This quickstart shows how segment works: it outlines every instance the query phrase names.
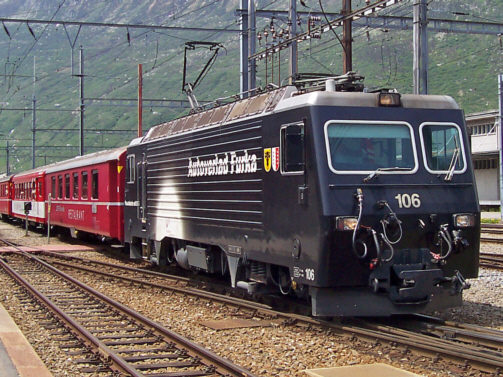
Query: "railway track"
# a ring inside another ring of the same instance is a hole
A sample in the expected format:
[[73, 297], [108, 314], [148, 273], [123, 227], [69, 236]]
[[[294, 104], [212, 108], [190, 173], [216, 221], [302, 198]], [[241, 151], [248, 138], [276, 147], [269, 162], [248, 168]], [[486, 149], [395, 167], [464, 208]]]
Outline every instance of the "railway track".
[[[377, 320], [367, 321], [346, 319], [342, 320], [324, 321], [295, 314], [274, 311], [268, 305], [246, 301], [238, 298], [199, 290], [207, 284], [198, 282], [198, 288], [184, 278], [163, 277], [159, 273], [47, 252], [40, 252], [41, 256], [54, 266], [67, 271], [73, 270], [74, 275], [83, 274], [101, 275], [104, 279], [122, 282], [152, 291], [152, 288], [182, 295], [199, 296], [203, 301], [231, 305], [256, 317], [273, 319], [285, 326], [293, 326], [309, 331], [325, 331], [336, 337], [342, 337], [348, 340], [359, 340], [383, 348], [385, 352], [392, 354], [399, 358], [410, 353], [430, 357], [433, 362], [441, 363], [447, 361], [454, 364], [446, 363], [446, 368], [453, 368], [456, 372], [473, 369], [498, 375], [503, 364], [503, 332], [478, 327], [452, 323], [429, 317], [419, 316], [393, 317], [393, 321]], [[92, 326], [88, 332], [97, 331], [96, 316], [105, 316], [99, 303], [91, 304], [86, 295], [77, 297], [73, 290], [66, 292], [67, 288], [59, 288], [66, 293], [53, 296], [49, 299], [70, 303], [75, 299], [73, 312], [81, 312], [93, 305], [90, 313], [75, 313], [82, 322], [86, 315], [92, 316], [86, 324]], [[86, 356], [77, 361], [85, 363], [92, 361], [99, 366], [85, 365], [86, 371], [95, 371], [101, 368], [116, 369], [99, 360], [109, 360], [108, 351], [104, 354], [100, 351], [86, 352], [89, 347], [86, 340], [66, 340], [72, 348], [68, 351]], [[103, 324], [114, 331], [113, 336], [129, 335], [119, 341], [134, 343], [136, 329], [141, 329], [143, 338], [153, 341], [159, 339], [147, 320], [147, 324], [128, 326], [123, 332], [113, 326], [114, 320], [110, 319], [110, 323]], [[28, 277], [32, 278], [37, 270], [23, 268]], [[98, 342], [107, 342], [116, 343], [117, 339], [98, 339]], [[71, 329], [61, 332], [65, 336], [76, 331]], [[56, 323], [48, 321], [44, 325], [59, 327]], [[33, 266], [38, 258], [30, 257], [30, 262]], [[157, 342], [148, 347], [160, 349]], [[184, 354], [182, 358], [188, 358], [192, 362], [191, 355]], [[14, 257], [7, 256], [11, 266]], [[171, 339], [163, 341], [171, 347]], [[210, 370], [200, 366], [205, 374]], [[42, 264], [46, 270], [45, 262], [36, 262]], [[169, 354], [179, 354], [175, 350]], [[136, 348], [129, 346], [131, 352]], [[120, 315], [121, 323], [125, 321]], [[72, 298], [66, 297], [68, 293]]]
[[134, 377], [147, 376], [249, 376], [253, 374], [167, 329], [134, 311], [96, 291], [38, 258], [23, 252], [15, 252], [0, 259], [0, 265], [25, 291], [28, 299], [34, 307], [41, 307], [47, 313], [41, 316], [44, 327], [56, 329], [53, 334], [60, 337], [61, 347], [65, 349], [69, 356], [78, 356], [73, 360], [82, 365], [81, 373], [91, 373], [110, 372]]
[[[386, 348], [386, 352], [390, 352], [402, 356], [410, 352], [431, 357], [436, 362], [448, 361], [456, 364], [456, 371], [474, 369], [498, 375], [503, 364], [503, 356], [500, 351], [503, 347], [503, 332], [480, 327], [457, 324], [443, 321], [434, 318], [421, 316], [393, 317], [392, 322], [380, 321], [343, 320], [325, 321], [294, 314], [274, 311], [268, 306], [230, 297], [202, 291], [182, 279], [175, 284], [166, 282], [173, 277], [161, 277], [162, 274], [100, 262], [51, 253], [43, 253], [48, 262], [60, 268], [89, 273], [97, 273], [105, 278], [124, 282], [129, 285], [134, 284], [150, 290], [155, 289], [175, 292], [184, 295], [198, 295], [205, 300], [232, 305], [261, 318], [276, 318], [285, 326], [296, 326], [309, 331], [319, 329], [347, 339], [357, 339]], [[109, 271], [96, 271], [102, 268]]]
[[[481, 224], [481, 233], [491, 235], [503, 235], [503, 224]], [[480, 238], [482, 242], [499, 243], [503, 243], [503, 238], [494, 238], [484, 236]]]
[[481, 231], [484, 233], [503, 233], [503, 224], [495, 223], [496, 224], [488, 223], [482, 223], [481, 226]]
[[[503, 235], [503, 224], [481, 224], [481, 232], [482, 234], [499, 236], [497, 235]], [[481, 236], [481, 242], [491, 243], [495, 243], [498, 244], [503, 243], [503, 237], [501, 238], [497, 237], [493, 237]]]
[[489, 253], [480, 253], [480, 266], [492, 269], [503, 270], [503, 254]]
[[276, 296], [249, 296], [240, 288], [233, 289], [229, 285], [225, 285], [206, 279], [198, 280], [173, 274], [163, 273], [109, 263], [45, 251], [39, 253], [41, 258], [59, 268], [78, 270], [125, 282], [129, 284], [135, 284], [139, 286], [148, 286], [155, 289], [170, 291], [177, 294], [209, 300], [217, 299], [222, 303], [246, 308], [251, 301], [258, 300], [252, 303], [250, 310], [262, 309], [293, 313], [307, 316], [311, 311], [310, 305], [294, 300], [278, 300]]

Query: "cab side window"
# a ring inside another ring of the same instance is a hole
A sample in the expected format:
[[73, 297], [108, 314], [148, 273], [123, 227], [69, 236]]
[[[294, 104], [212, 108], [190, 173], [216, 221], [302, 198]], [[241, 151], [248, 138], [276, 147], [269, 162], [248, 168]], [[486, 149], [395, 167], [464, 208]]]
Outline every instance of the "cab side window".
[[281, 131], [281, 169], [282, 173], [288, 173], [303, 174], [305, 167], [305, 142], [304, 125], [300, 123], [282, 126]]
[[135, 181], [136, 164], [135, 163], [135, 155], [129, 155], [128, 154], [126, 164], [127, 162], [126, 168], [127, 168], [126, 172], [127, 178], [127, 183], [134, 183]]

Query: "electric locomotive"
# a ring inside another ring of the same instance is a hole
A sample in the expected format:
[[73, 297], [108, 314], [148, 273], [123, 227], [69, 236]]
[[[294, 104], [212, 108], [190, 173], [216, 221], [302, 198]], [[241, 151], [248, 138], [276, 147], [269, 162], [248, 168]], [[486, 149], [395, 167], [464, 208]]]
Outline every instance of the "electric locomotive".
[[363, 93], [360, 78], [350, 74], [320, 81], [298, 81], [294, 85], [262, 91], [250, 97], [193, 112], [187, 116], [153, 127], [145, 137], [134, 140], [127, 149], [125, 199], [125, 241], [129, 244], [131, 258], [144, 258], [160, 264], [176, 263], [191, 271], [229, 275], [231, 285], [255, 294], [280, 292], [310, 299], [314, 316], [375, 316], [430, 311], [461, 305], [463, 289], [469, 286], [464, 279], [477, 277], [480, 230], [480, 212], [463, 113], [451, 97], [430, 95], [402, 95], [390, 89]]

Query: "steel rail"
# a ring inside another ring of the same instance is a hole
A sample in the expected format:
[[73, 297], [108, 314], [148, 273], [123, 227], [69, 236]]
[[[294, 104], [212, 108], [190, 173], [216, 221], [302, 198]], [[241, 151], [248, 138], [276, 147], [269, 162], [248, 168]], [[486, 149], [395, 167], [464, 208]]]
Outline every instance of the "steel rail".
[[481, 237], [480, 240], [481, 242], [494, 243], [498, 243], [496, 244], [503, 243], [503, 237], [502, 239], [494, 238], [485, 237]]
[[[152, 329], [156, 332], [169, 339], [180, 347], [188, 350], [188, 352], [200, 358], [200, 363], [209, 367], [215, 367], [215, 372], [225, 376], [231, 376], [254, 377], [255, 375], [206, 349], [171, 331], [118, 302], [94, 290], [90, 287], [36, 257], [22, 251], [13, 253], [22, 255], [42, 265], [57, 275], [72, 283], [93, 296], [113, 307], [117, 310], [133, 318], [144, 326]], [[70, 323], [72, 327], [98, 349], [102, 355], [117, 364], [117, 369], [122, 372], [139, 377], [145, 375], [140, 373], [116, 354], [103, 343], [96, 339], [91, 333], [84, 329], [54, 305], [55, 312], [66, 322]], [[21, 277], [24, 286], [28, 285], [30, 290], [38, 297], [44, 297], [40, 293], [26, 281]], [[48, 298], [43, 298], [44, 303], [50, 306], [52, 311], [53, 304]], [[6, 263], [2, 261], [2, 266], [6, 266], [12, 273], [17, 275]]]
[[503, 224], [497, 223], [482, 223], [481, 226], [482, 230], [487, 229], [503, 229]]
[[503, 345], [503, 333], [502, 331], [475, 325], [463, 324], [453, 322], [425, 315], [416, 314], [405, 319], [420, 326], [426, 333], [445, 338], [473, 344], [482, 344], [489, 348], [500, 350]]
[[479, 265], [486, 268], [499, 270], [503, 270], [503, 254], [489, 253], [480, 253], [480, 263]]
[[[496, 373], [498, 376], [503, 365], [503, 355], [498, 351], [484, 350], [482, 351], [474, 347], [467, 346], [461, 343], [456, 343], [449, 339], [444, 339], [427, 336], [396, 327], [393, 325], [380, 324], [375, 322], [353, 320], [355, 324], [361, 326], [361, 328], [371, 331], [387, 333], [394, 342], [399, 342], [407, 343], [408, 347], [414, 348], [420, 353], [424, 353], [432, 355], [436, 358], [443, 357], [465, 366], [469, 366], [488, 373]], [[503, 339], [502, 334], [499, 340]]]

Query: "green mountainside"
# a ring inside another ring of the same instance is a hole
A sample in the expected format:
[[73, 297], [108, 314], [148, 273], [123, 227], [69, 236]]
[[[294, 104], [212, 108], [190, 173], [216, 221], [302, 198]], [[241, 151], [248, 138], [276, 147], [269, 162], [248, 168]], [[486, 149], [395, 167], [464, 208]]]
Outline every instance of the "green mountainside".
[[[4, 22], [0, 31], [0, 147], [0, 173], [6, 170], [6, 144], [8, 140], [11, 172], [21, 171], [31, 167], [32, 108], [34, 92], [36, 100], [36, 166], [72, 157], [79, 153], [79, 47], [83, 47], [84, 65], [84, 98], [100, 98], [104, 101], [86, 102], [85, 121], [85, 150], [90, 152], [126, 144], [136, 136], [137, 118], [138, 63], [143, 65], [143, 99], [186, 100], [186, 95], [181, 91], [183, 70], [184, 43], [188, 41], [218, 42], [223, 45], [214, 64], [194, 93], [199, 101], [209, 101], [239, 93], [239, 18], [236, 11], [240, 6], [241, 0], [0, 0], [0, 17], [14, 19], [73, 21], [133, 25], [158, 25], [171, 28], [150, 29], [86, 26], [56, 24]], [[501, 37], [479, 35], [429, 32], [429, 93], [451, 95], [467, 113], [495, 109], [498, 105], [497, 75], [502, 72], [503, 54]], [[366, 78], [365, 83], [369, 88], [384, 87], [396, 88], [403, 93], [412, 93], [412, 30], [368, 29], [354, 26], [353, 68]], [[342, 70], [342, 48], [332, 32], [326, 32], [318, 39], [299, 43], [299, 71], [340, 74]], [[434, 0], [429, 2], [429, 17], [486, 22], [502, 22], [503, 4], [500, 0], [446, 1]], [[274, 66], [274, 83], [279, 84], [288, 76], [288, 54], [286, 50], [279, 55], [280, 68], [278, 72], [278, 55], [272, 62], [258, 61], [257, 84], [262, 86], [271, 81], [271, 67]], [[187, 109], [151, 106], [151, 102], [145, 100], [143, 115], [144, 129], [187, 113]], [[211, 55], [209, 49], [199, 48], [188, 54], [188, 81], [193, 82]], [[277, 31], [288, 28], [286, 17], [279, 15], [272, 20], [258, 17], [256, 29], [262, 33], [273, 25]], [[412, 16], [412, 1], [408, 0], [382, 11], [383, 15]], [[288, 10], [288, 0], [273, 1], [257, 0], [257, 9]], [[341, 12], [341, 0], [322, 0], [324, 12]], [[320, 0], [305, 0], [306, 7], [298, 4], [298, 11], [320, 11]], [[307, 17], [300, 16], [298, 29], [307, 31]], [[353, 9], [365, 6], [365, 0], [353, 0]], [[256, 49], [263, 49], [267, 40], [263, 37]], [[198, 31], [197, 28], [215, 29], [211, 31]], [[73, 44], [73, 70], [70, 64]], [[342, 39], [342, 30], [336, 30]]]

